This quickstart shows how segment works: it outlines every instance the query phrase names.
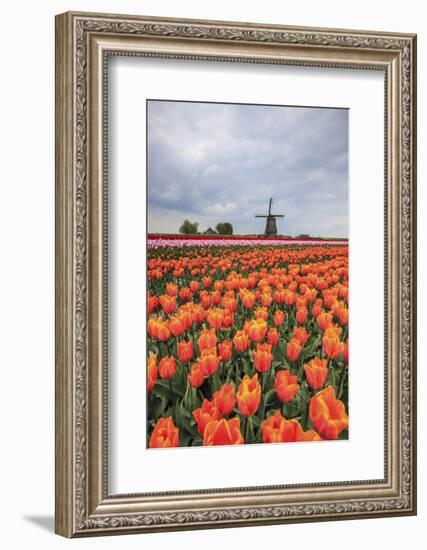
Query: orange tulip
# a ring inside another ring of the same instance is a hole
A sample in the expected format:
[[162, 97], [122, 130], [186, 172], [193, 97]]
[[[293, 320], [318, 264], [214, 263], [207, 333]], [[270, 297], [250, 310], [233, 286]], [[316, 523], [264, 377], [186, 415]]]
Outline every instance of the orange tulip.
[[220, 329], [224, 319], [224, 310], [220, 308], [214, 308], [216, 309], [212, 309], [208, 310], [206, 317], [207, 321], [210, 326], [215, 329]]
[[229, 383], [230, 384], [223, 384], [219, 391], [215, 392], [213, 396], [213, 402], [216, 407], [219, 411], [221, 415], [227, 416], [231, 413], [234, 408], [236, 403], [235, 390], [233, 384]]
[[206, 399], [203, 400], [202, 407], [193, 410], [192, 414], [196, 421], [198, 428], [199, 433], [203, 436], [207, 424], [212, 420], [220, 419], [220, 415], [219, 411], [213, 402], [210, 402]]
[[344, 343], [340, 341], [338, 336], [332, 332], [328, 332], [323, 335], [322, 344], [323, 350], [327, 357], [333, 359], [337, 359], [344, 351]]
[[200, 284], [198, 281], [194, 280], [192, 280], [189, 285], [190, 289], [193, 294], [195, 294], [198, 292], [200, 285]]
[[268, 307], [272, 304], [273, 300], [272, 294], [264, 293], [262, 294], [261, 295], [261, 302], [264, 307]]
[[269, 315], [268, 311], [266, 307], [258, 307], [255, 312], [255, 318], [258, 319], [262, 319], [266, 321], [268, 320]]
[[239, 386], [237, 393], [237, 400], [240, 413], [247, 416], [254, 414], [258, 410], [261, 399], [261, 387], [258, 381], [258, 374], [256, 374], [251, 378], [247, 375], [244, 376]]
[[283, 311], [281, 310], [276, 310], [275, 314], [274, 315], [274, 323], [277, 327], [278, 326], [282, 325], [285, 320], [285, 315]]
[[149, 441], [149, 448], [162, 448], [179, 447], [179, 430], [174, 424], [172, 417], [171, 416], [166, 418], [160, 418], [154, 428]]
[[185, 331], [185, 327], [182, 321], [181, 317], [175, 316], [169, 318], [169, 329], [171, 333], [175, 336], [179, 336]]
[[267, 324], [265, 320], [259, 318], [245, 323], [245, 330], [252, 341], [257, 343], [262, 341], [266, 335], [267, 331]]
[[216, 348], [211, 348], [209, 349], [205, 349], [201, 352], [201, 356], [199, 357], [197, 361], [202, 368], [205, 374], [205, 376], [209, 376], [215, 373], [218, 369], [221, 361], [221, 357], [218, 358]]
[[305, 306], [297, 309], [296, 314], [296, 320], [299, 324], [303, 324], [305, 323], [307, 318], [308, 312], [307, 308]]
[[167, 283], [166, 286], [166, 291], [169, 296], [177, 296], [178, 292], [178, 287], [176, 284], [172, 283]]
[[212, 283], [211, 277], [206, 276], [202, 278], [203, 285], [205, 288], [209, 288], [211, 285], [211, 281]]
[[162, 379], [171, 379], [175, 375], [177, 367], [174, 357], [170, 356], [165, 356], [160, 360], [159, 367], [159, 374]]
[[233, 343], [236, 350], [236, 351], [241, 353], [246, 351], [248, 349], [249, 341], [247, 334], [242, 330], [238, 330], [240, 331], [237, 331], [233, 339]]
[[255, 296], [251, 291], [247, 291], [241, 294], [241, 299], [242, 303], [245, 308], [250, 309], [252, 308], [255, 302]]
[[285, 403], [293, 399], [300, 389], [300, 386], [298, 382], [298, 377], [291, 374], [290, 370], [282, 370], [277, 373], [275, 378], [274, 387], [277, 395], [281, 401]]
[[198, 346], [200, 351], [203, 351], [205, 349], [209, 349], [215, 347], [217, 343], [217, 339], [215, 331], [215, 329], [206, 329], [201, 332], [201, 333], [198, 339]]
[[295, 362], [298, 358], [302, 350], [302, 346], [300, 341], [294, 337], [287, 344], [287, 355], [290, 361]]
[[187, 287], [184, 287], [180, 289], [179, 293], [179, 297], [181, 301], [188, 301], [192, 299], [192, 294], [191, 290]]
[[203, 443], [204, 446], [222, 445], [235, 445], [244, 443], [244, 439], [240, 430], [240, 421], [238, 417], [236, 417], [229, 420], [223, 419], [210, 421], [205, 429]]
[[148, 360], [147, 373], [147, 385], [148, 391], [151, 391], [155, 384], [157, 379], [158, 370], [157, 363], [157, 355], [155, 354], [150, 356]]
[[261, 423], [262, 435], [262, 441], [265, 443], [278, 443], [289, 442], [308, 441], [321, 440], [320, 436], [313, 430], [304, 431], [298, 421], [293, 419], [287, 421], [278, 410], [276, 413], [270, 416]]
[[199, 363], [196, 363], [191, 366], [190, 372], [188, 376], [188, 380], [191, 385], [192, 386], [197, 388], [203, 384], [205, 377], [205, 372], [203, 368]]
[[164, 312], [169, 315], [175, 311], [177, 306], [176, 299], [176, 298], [177, 297], [166, 294], [159, 297], [160, 304]]
[[329, 439], [337, 439], [342, 430], [348, 427], [348, 417], [345, 411], [344, 403], [336, 398], [335, 390], [332, 386], [328, 386], [313, 396], [310, 401], [309, 408], [309, 412], [310, 418], [315, 428], [322, 438]]
[[148, 295], [147, 304], [148, 302], [148, 314], [150, 314], [159, 307], [159, 300], [157, 296], [152, 296]]
[[323, 331], [327, 328], [332, 325], [333, 314], [330, 312], [328, 312], [323, 311], [316, 317], [316, 321], [320, 329]]
[[307, 341], [309, 336], [306, 329], [303, 327], [295, 327], [293, 333], [293, 338], [298, 339], [302, 346], [304, 346]]
[[268, 331], [267, 336], [267, 340], [270, 345], [274, 345], [278, 344], [279, 340], [279, 334], [276, 328], [270, 328]]
[[148, 320], [147, 327], [147, 331], [150, 337], [155, 338], [159, 337], [158, 336], [158, 320], [153, 318], [152, 318]]
[[221, 358], [224, 362], [230, 361], [232, 356], [232, 349], [233, 345], [232, 341], [226, 340], [225, 339], [222, 343], [218, 344], [219, 354]]
[[328, 373], [328, 367], [327, 360], [318, 358], [314, 358], [304, 366], [304, 371], [308, 382], [311, 387], [315, 389], [321, 389], [325, 383]]
[[193, 344], [191, 340], [187, 342], [187, 341], [183, 340], [178, 343], [177, 347], [177, 351], [178, 357], [181, 362], [187, 362], [191, 360], [193, 356], [194, 351], [193, 350]]
[[271, 345], [269, 344], [258, 344], [256, 349], [253, 354], [253, 358], [255, 369], [260, 373], [268, 371], [270, 369], [272, 360]]
[[159, 321], [157, 325], [157, 336], [158, 340], [164, 342], [168, 340], [169, 340], [171, 334], [169, 328], [169, 324], [167, 321], [161, 322], [163, 321]]

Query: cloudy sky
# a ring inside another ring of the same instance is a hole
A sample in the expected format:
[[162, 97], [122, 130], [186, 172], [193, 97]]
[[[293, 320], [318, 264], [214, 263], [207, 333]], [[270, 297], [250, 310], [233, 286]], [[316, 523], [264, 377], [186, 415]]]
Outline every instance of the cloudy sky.
[[313, 236], [348, 237], [348, 110], [333, 109], [161, 101], [149, 100], [148, 108], [148, 232], [176, 233], [184, 219], [199, 222], [200, 232], [221, 222], [231, 222], [235, 234], [255, 234], [264, 232], [265, 219], [255, 218], [254, 214], [266, 214], [269, 196], [273, 197], [273, 213], [285, 214], [285, 218], [277, 219], [278, 233], [288, 235], [309, 234]]

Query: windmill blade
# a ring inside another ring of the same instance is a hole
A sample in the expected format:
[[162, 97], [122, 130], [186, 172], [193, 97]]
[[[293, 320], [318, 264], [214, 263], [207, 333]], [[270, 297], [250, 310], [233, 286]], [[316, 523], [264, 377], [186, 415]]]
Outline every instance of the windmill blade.
[[254, 217], [261, 218], [265, 218], [269, 216], [265, 215], [255, 215]]

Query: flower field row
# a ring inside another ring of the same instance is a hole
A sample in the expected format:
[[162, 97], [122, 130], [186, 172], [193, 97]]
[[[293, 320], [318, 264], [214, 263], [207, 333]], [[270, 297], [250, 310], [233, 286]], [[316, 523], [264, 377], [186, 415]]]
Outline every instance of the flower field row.
[[348, 438], [348, 246], [340, 244], [291, 246], [264, 244], [258, 247], [248, 243], [228, 245], [216, 241], [208, 246], [195, 245], [150, 247], [148, 251], [147, 390], [147, 443], [149, 447], [164, 447], [312, 441]]
[[323, 240], [309, 239], [297, 239], [271, 238], [267, 239], [253, 238], [240, 238], [236, 237], [230, 238], [211, 238], [197, 237], [189, 238], [177, 237], [171, 238], [148, 236], [147, 243], [148, 248], [188, 247], [204, 247], [221, 246], [225, 247], [244, 246], [258, 247], [261, 246], [318, 246], [341, 245], [347, 245], [346, 241]]

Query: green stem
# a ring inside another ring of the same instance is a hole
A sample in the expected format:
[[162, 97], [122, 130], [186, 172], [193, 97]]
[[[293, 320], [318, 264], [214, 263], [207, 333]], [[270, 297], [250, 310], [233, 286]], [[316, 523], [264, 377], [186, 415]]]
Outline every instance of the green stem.
[[341, 398], [343, 391], [345, 380], [347, 373], [347, 367], [343, 367], [343, 372], [340, 380], [340, 384], [338, 389], [337, 398], [340, 399], [342, 399]]

